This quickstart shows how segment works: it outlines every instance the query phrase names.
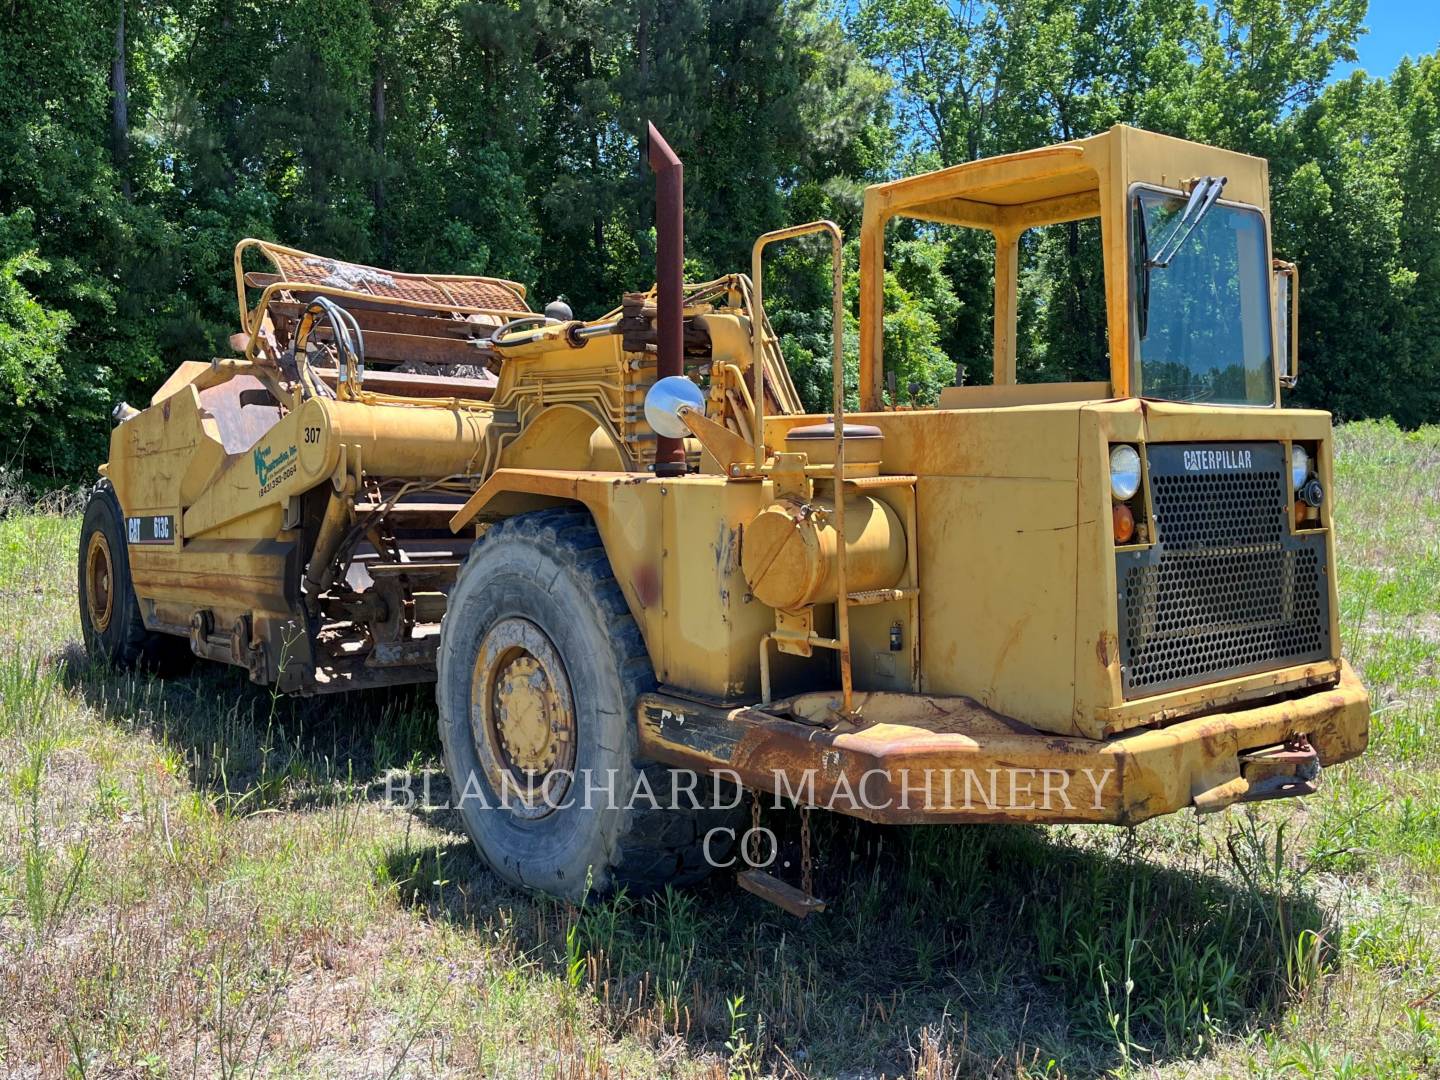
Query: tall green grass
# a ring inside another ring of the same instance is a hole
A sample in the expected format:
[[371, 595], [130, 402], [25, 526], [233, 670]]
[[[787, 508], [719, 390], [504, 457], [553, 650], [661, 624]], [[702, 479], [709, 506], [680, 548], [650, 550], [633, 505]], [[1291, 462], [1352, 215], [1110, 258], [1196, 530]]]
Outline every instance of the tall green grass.
[[[816, 816], [817, 882], [830, 910], [798, 923], [738, 889], [724, 873], [696, 889], [571, 907], [513, 891], [485, 871], [451, 813], [385, 805], [386, 777], [444, 786], [427, 690], [306, 701], [274, 697], [233, 670], [206, 665], [168, 682], [97, 669], [79, 648], [73, 589], [78, 522], [72, 508], [8, 508], [0, 522], [0, 954], [0, 1069], [29, 1075], [418, 1076], [844, 1076], [1009, 1077], [1168, 1076], [1422, 1077], [1440, 1075], [1440, 752], [1440, 617], [1440, 434], [1363, 423], [1339, 430], [1335, 490], [1345, 648], [1376, 696], [1370, 752], [1325, 774], [1320, 795], [1198, 819], [1182, 814], [1130, 829], [1001, 827], [887, 829]], [[791, 862], [799, 848], [795, 815], [766, 810]]]

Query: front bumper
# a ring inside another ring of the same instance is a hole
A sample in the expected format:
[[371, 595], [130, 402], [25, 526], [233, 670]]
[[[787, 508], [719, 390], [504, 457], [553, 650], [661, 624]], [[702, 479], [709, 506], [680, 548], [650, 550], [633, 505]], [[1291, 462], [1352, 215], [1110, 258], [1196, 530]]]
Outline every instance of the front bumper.
[[[1209, 811], [1237, 802], [1313, 790], [1313, 765], [1330, 766], [1361, 754], [1368, 741], [1369, 695], [1348, 664], [1342, 664], [1338, 684], [1153, 728], [1134, 730], [1102, 741], [1044, 733], [994, 713], [965, 698], [889, 693], [857, 694], [855, 719], [839, 720], [832, 695], [808, 694], [766, 707], [721, 708], [662, 693], [643, 695], [638, 706], [640, 754], [679, 767], [720, 772], [749, 788], [874, 821], [890, 823], [959, 822], [1104, 823], [1131, 824], [1188, 807]], [[1295, 747], [1313, 748], [1310, 773], [1298, 768], [1292, 784], [1276, 773], [1275, 761], [1292, 761]]]

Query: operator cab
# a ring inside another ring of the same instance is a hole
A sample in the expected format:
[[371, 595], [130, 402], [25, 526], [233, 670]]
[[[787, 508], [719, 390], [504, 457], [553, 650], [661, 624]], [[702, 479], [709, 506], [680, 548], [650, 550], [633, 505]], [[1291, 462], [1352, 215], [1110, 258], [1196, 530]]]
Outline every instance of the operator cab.
[[[1281, 387], [1294, 384], [1294, 267], [1271, 258], [1267, 162], [1261, 159], [1119, 125], [1090, 139], [965, 164], [867, 188], [861, 242], [861, 410], [883, 409], [881, 352], [883, 343], [885, 235], [888, 223], [903, 219], [987, 231], [994, 239], [993, 372], [991, 384], [945, 387], [938, 402], [941, 409], [974, 409], [1139, 397], [1198, 404], [1275, 407]], [[1023, 383], [1017, 378], [1020, 272], [1027, 233], [1061, 224], [1098, 233], [1099, 263], [1095, 287], [1104, 289], [1104, 342], [1096, 362], [1109, 367], [1103, 380]]]

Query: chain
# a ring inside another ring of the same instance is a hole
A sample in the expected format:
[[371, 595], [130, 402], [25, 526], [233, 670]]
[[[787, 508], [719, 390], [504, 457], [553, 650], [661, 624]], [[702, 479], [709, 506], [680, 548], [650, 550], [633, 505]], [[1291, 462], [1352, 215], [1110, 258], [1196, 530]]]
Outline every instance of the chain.
[[[802, 888], [805, 893], [813, 895], [813, 863], [812, 852], [811, 807], [802, 804], [799, 808], [801, 824], [801, 852]], [[757, 793], [752, 792], [751, 803], [751, 826], [747, 843], [748, 858], [751, 865], [758, 865], [760, 857], [760, 800]]]
[[801, 851], [802, 873], [802, 889], [808, 895], [813, 895], [813, 882], [811, 846], [810, 809], [809, 805], [802, 805], [800, 809], [801, 821]]
[[747, 841], [749, 861], [752, 867], [758, 865], [760, 854], [760, 802], [758, 792], [751, 791], [751, 827]]

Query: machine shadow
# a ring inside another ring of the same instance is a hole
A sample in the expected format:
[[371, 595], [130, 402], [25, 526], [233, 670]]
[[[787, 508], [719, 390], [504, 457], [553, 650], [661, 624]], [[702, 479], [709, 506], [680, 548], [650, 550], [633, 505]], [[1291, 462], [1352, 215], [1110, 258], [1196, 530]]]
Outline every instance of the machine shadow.
[[[403, 898], [426, 916], [484, 932], [502, 923], [516, 935], [518, 948], [558, 979], [582, 982], [614, 1028], [685, 1039], [695, 1051], [721, 1052], [734, 1027], [729, 1006], [742, 996], [749, 1016], [762, 1016], [770, 1067], [782, 1075], [799, 1060], [819, 1072], [906, 1075], [918, 1069], [917, 1039], [963, 1075], [1007, 1075], [1021, 1062], [1040, 1072], [1052, 1057], [1070, 1074], [1103, 1073], [1134, 1061], [1162, 1062], [1202, 1054], [1209, 1041], [1253, 1030], [1273, 1019], [1330, 960], [1339, 927], [1299, 883], [1264, 879], [1265, 835], [1238, 836], [1225, 846], [1225, 865], [1161, 865], [1146, 856], [1135, 833], [1111, 828], [1092, 842], [1048, 828], [1026, 826], [885, 828], [833, 816], [816, 820], [817, 891], [830, 902], [827, 912], [800, 922], [738, 888], [732, 871], [722, 869], [701, 885], [644, 898], [621, 896], [579, 907], [531, 897], [498, 883], [464, 839], [391, 851], [385, 863]], [[781, 836], [798, 831], [798, 814], [766, 811]], [[787, 842], [779, 859], [795, 881], [797, 847]], [[454, 815], [440, 810], [433, 823], [460, 830]]]
[[[224, 804], [301, 810], [355, 800], [389, 803], [441, 832], [406, 830], [378, 860], [380, 882], [417, 913], [489, 936], [503, 926], [515, 950], [543, 972], [588, 994], [609, 1026], [649, 1038], [680, 1038], [696, 1051], [721, 1053], [735, 1031], [732, 1005], [764, 1021], [759, 1046], [773, 1070], [903, 1074], [917, 1070], [917, 1039], [964, 1075], [1013, 1072], [1016, 1062], [1041, 1070], [1051, 1057], [1070, 1073], [1104, 1072], [1133, 1060], [1164, 1061], [1202, 1053], [1207, 1042], [1264, 1026], [1327, 964], [1339, 930], [1300, 880], [1275, 874], [1274, 843], [1247, 815], [1232, 818], [1229, 838], [1203, 855], [1198, 844], [1157, 845], [1147, 828], [1070, 830], [1027, 826], [882, 828], [835, 815], [813, 815], [817, 892], [830, 903], [825, 913], [800, 922], [741, 890], [728, 868], [695, 887], [639, 898], [624, 895], [575, 907], [506, 886], [481, 863], [448, 801], [429, 687], [309, 699], [275, 697], [234, 669], [206, 663], [168, 679], [98, 668], [73, 644], [53, 659], [68, 685], [118, 726], [145, 730], [183, 756], [191, 784]], [[799, 815], [767, 809], [764, 820], [780, 837], [779, 874], [797, 880]], [[1193, 853], [1162, 864], [1155, 852], [1177, 848]]]
[[361, 798], [376, 800], [386, 797], [382, 777], [399, 769], [412, 774], [439, 758], [432, 689], [426, 686], [374, 690], [329, 697], [301, 698], [279, 695], [251, 682], [241, 669], [200, 660], [181, 670], [158, 673], [117, 671], [91, 661], [81, 646], [72, 641], [53, 660], [66, 684], [116, 726], [148, 730], [155, 739], [180, 754], [193, 787], [228, 803], [251, 807], [282, 804], [295, 809]]

